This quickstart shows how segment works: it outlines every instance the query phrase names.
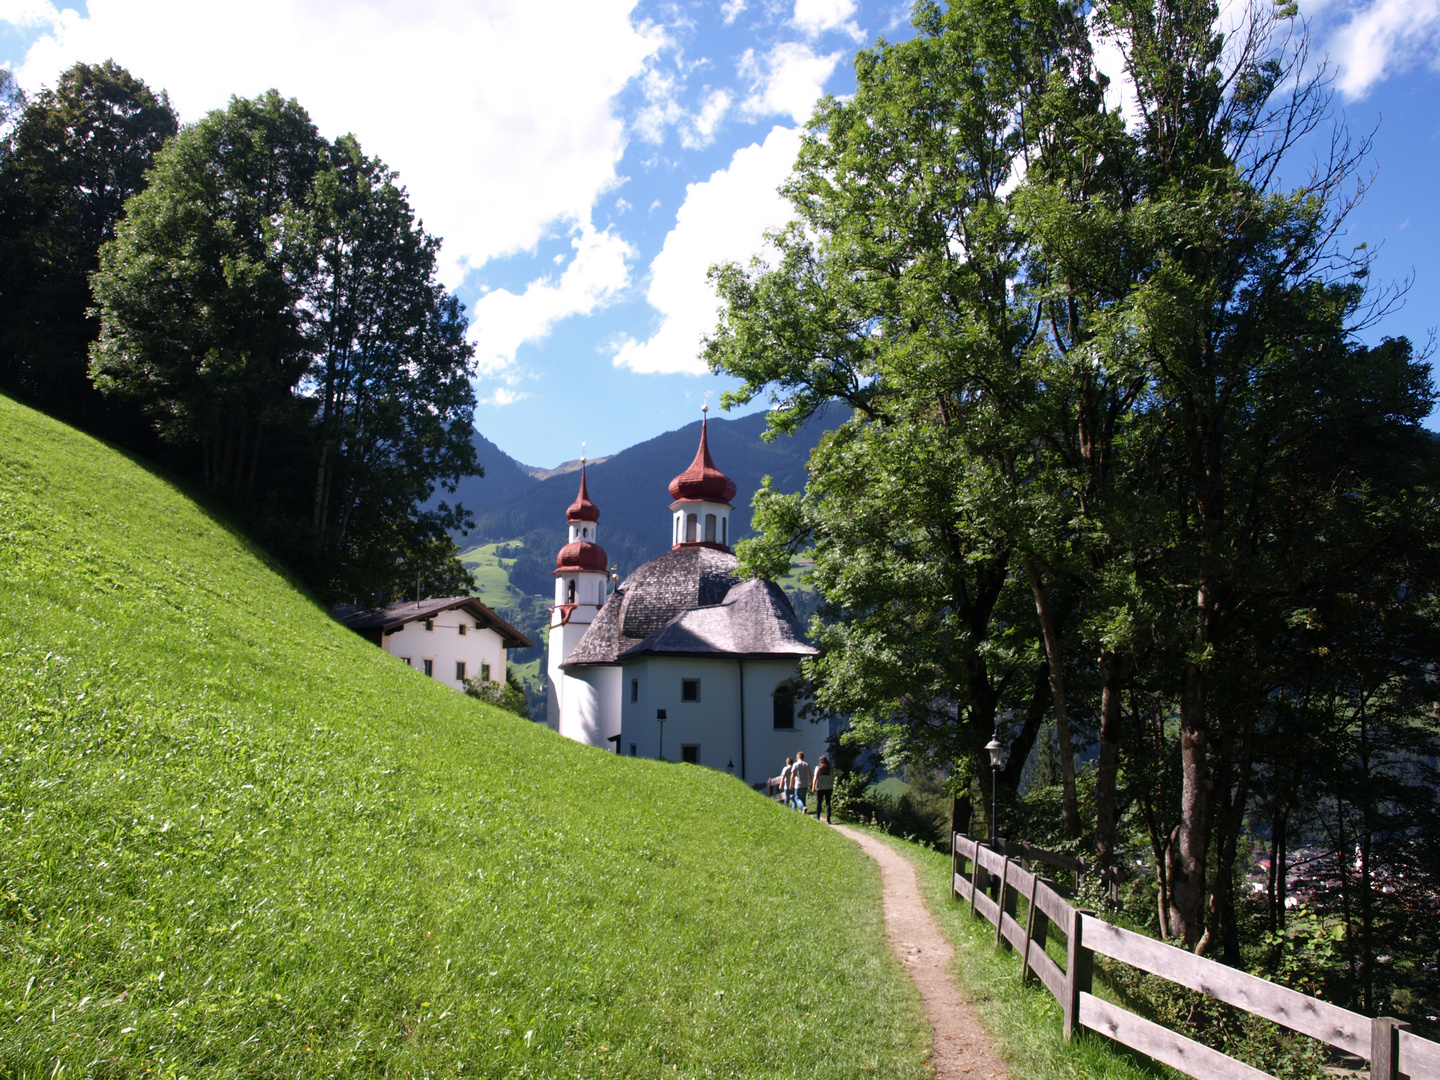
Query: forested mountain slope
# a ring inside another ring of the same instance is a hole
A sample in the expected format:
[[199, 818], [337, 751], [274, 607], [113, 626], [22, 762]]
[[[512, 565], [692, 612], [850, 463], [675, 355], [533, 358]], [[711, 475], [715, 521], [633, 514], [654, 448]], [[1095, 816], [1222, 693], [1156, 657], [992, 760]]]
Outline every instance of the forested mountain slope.
[[243, 538], [169, 482], [92, 439], [0, 397], [0, 958], [0, 1076], [691, 1076], [922, 1077], [925, 1028], [912, 990], [887, 951], [874, 868], [850, 843], [710, 769], [623, 758], [579, 745], [451, 691], [344, 630]]

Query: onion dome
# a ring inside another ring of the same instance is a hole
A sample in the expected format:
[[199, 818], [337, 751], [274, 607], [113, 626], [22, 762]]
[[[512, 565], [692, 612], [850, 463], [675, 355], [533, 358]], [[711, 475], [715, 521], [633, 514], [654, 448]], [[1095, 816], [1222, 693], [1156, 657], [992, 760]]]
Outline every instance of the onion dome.
[[708, 448], [706, 420], [702, 418], [702, 429], [697, 453], [689, 468], [672, 480], [669, 485], [669, 493], [675, 500], [698, 500], [728, 503], [737, 492], [736, 484], [715, 465]]
[[565, 544], [557, 554], [556, 565], [557, 572], [570, 570], [575, 571], [591, 571], [606, 572], [608, 564], [607, 553], [597, 544], [586, 541], [578, 541]]
[[587, 489], [585, 467], [582, 461], [582, 466], [579, 491], [576, 499], [568, 508], [566, 513], [567, 521], [597, 521], [600, 514], [598, 507], [590, 500]]

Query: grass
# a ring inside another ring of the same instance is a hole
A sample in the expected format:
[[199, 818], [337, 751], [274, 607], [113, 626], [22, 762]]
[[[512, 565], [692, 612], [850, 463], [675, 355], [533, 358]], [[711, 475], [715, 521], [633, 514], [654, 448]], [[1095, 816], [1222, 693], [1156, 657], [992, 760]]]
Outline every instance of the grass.
[[886, 948], [875, 866], [849, 843], [708, 769], [618, 757], [576, 744], [440, 686], [339, 627], [260, 553], [171, 484], [92, 440], [0, 397], [0, 1075], [7, 1078], [452, 1076], [603, 1077], [924, 1077], [927, 1035], [915, 993]]
[[[1013, 950], [996, 950], [994, 925], [971, 915], [968, 905], [953, 897], [950, 884], [951, 862], [948, 855], [867, 829], [915, 863], [922, 893], [940, 927], [954, 945], [956, 957], [953, 973], [961, 992], [976, 1003], [979, 1018], [1008, 1064], [1010, 1080], [1153, 1080], [1157, 1077], [1176, 1077], [1180, 1074], [1129, 1051], [1101, 1036], [1082, 1030], [1071, 1044], [1063, 1042], [1061, 1007], [1039, 983], [1022, 986], [1018, 978], [1019, 958]], [[1062, 937], [1057, 943], [1053, 934], [1048, 949], [1063, 969], [1065, 962]]]
[[518, 546], [521, 541], [509, 541], [504, 543], [489, 543], [470, 548], [460, 554], [461, 561], [474, 575], [476, 586], [476, 594], [482, 602], [493, 608], [498, 608], [516, 605], [526, 597], [509, 582], [509, 568], [496, 552], [497, 547], [512, 545]]

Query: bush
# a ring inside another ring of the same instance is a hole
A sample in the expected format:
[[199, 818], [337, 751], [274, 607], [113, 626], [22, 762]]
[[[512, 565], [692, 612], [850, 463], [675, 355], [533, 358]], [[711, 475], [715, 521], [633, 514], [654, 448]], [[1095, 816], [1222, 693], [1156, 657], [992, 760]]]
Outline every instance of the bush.
[[478, 676], [465, 680], [465, 691], [468, 695], [529, 720], [529, 708], [524, 689], [519, 683], [513, 671], [507, 668], [506, 679], [504, 684]]

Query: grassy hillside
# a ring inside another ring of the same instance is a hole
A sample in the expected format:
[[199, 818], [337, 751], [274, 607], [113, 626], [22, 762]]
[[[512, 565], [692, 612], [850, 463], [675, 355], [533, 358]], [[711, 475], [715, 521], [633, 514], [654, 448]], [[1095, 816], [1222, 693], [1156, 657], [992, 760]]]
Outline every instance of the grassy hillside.
[[617, 757], [574, 744], [445, 689], [342, 630], [260, 555], [176, 488], [95, 442], [0, 397], [0, 1077], [251, 1076], [920, 1077], [924, 1029], [914, 994], [886, 950], [875, 869], [849, 843], [710, 770]]

